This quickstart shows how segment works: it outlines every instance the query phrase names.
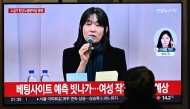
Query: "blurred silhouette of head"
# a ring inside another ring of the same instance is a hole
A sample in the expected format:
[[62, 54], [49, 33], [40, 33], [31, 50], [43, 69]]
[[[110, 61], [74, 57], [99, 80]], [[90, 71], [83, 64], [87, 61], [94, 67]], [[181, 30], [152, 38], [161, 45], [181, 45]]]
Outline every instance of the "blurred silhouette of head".
[[155, 79], [154, 74], [147, 68], [143, 66], [139, 66], [141, 67], [137, 67], [129, 69], [126, 74], [125, 77], [124, 83], [126, 88], [125, 88], [124, 92], [126, 97], [128, 98], [133, 97], [144, 98], [151, 97], [156, 94]]

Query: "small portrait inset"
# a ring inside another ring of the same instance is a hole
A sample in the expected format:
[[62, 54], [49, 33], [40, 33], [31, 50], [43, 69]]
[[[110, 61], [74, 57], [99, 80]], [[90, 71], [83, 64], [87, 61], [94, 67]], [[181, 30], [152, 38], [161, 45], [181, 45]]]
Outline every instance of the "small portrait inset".
[[168, 28], [162, 28], [160, 29], [155, 33], [154, 38], [154, 46], [155, 44], [154, 52], [156, 52], [156, 55], [159, 56], [174, 56], [175, 54], [176, 49], [175, 48], [177, 40], [176, 34], [175, 33], [172, 29]]
[[174, 48], [175, 46], [171, 33], [167, 30], [166, 30], [162, 31], [162, 32], [159, 37], [157, 45], [157, 48]]

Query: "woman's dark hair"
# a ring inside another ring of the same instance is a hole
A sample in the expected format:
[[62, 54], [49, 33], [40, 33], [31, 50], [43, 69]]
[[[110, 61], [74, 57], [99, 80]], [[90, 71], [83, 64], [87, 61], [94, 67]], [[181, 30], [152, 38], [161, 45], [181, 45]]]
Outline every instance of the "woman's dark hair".
[[[104, 11], [105, 10], [103, 10], [100, 8], [90, 7], [92, 8], [87, 9], [82, 15], [81, 19], [80, 20], [79, 29], [77, 41], [74, 43], [74, 47], [78, 49], [80, 49], [82, 45], [86, 43], [86, 40], [84, 39], [83, 32], [83, 27], [84, 25], [87, 21], [91, 15], [96, 14], [97, 16], [98, 21], [99, 25], [103, 26], [104, 28], [104, 34], [101, 40], [101, 42], [105, 48], [110, 46], [110, 40], [109, 42], [110, 32], [109, 23], [107, 15]], [[106, 27], [108, 27], [108, 31], [106, 33]]]
[[157, 45], [158, 48], [162, 48], [163, 47], [161, 41], [162, 38], [164, 34], [166, 34], [170, 37], [170, 41], [168, 47], [171, 48], [171, 41], [173, 41], [173, 39], [171, 33], [167, 30], [165, 30], [160, 34]]

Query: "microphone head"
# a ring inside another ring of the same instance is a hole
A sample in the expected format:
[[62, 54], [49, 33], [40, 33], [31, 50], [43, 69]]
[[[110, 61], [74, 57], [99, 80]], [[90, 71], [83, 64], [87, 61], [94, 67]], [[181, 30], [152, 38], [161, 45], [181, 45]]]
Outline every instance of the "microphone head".
[[86, 39], [87, 42], [91, 40], [92, 41], [95, 39], [91, 36], [88, 36]]

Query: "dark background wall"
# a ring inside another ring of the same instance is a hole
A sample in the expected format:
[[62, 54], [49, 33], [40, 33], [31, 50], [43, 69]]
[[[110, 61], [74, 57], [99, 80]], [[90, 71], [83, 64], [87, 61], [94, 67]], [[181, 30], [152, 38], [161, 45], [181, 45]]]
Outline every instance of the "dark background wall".
[[[183, 64], [184, 73], [182, 74], [183, 84], [182, 94], [183, 96], [182, 100], [182, 104], [162, 104], [163, 109], [186, 109], [190, 109], [190, 107], [188, 108], [188, 97], [190, 100], [190, 96], [188, 93], [188, 89], [190, 93], [190, 81], [188, 81], [188, 77], [190, 77], [190, 73], [189, 75], [187, 69], [188, 65], [190, 70], [190, 61], [187, 62], [186, 60], [189, 60], [189, 48], [188, 44], [189, 42], [189, 38], [186, 37], [189, 36], [190, 36], [190, 0], [77, 0], [62, 0], [62, 2], [122, 2], [120, 1], [127, 2], [183, 2], [183, 33], [184, 41], [183, 48], [184, 52], [182, 56], [183, 56], [184, 63]], [[79, 105], [61, 106], [62, 105], [56, 106], [9, 106], [3, 107], [3, 96], [2, 91], [0, 94], [0, 109], [39, 109], [37, 108], [44, 109], [118, 109], [119, 106], [117, 105]], [[0, 20], [1, 22], [2, 20], [2, 3], [8, 3], [21, 2], [58, 2], [58, 0], [1, 0], [0, 9], [1, 9]], [[3, 76], [2, 78], [3, 72], [3, 65], [4, 67], [3, 58], [3, 33], [0, 37], [1, 37], [0, 44], [0, 53], [1, 51], [0, 58], [1, 61], [0, 66], [0, 72], [1, 70], [0, 78], [0, 82], [1, 92], [3, 88]], [[0, 33], [2, 33], [3, 27], [4, 26], [0, 25]], [[189, 21], [186, 20], [189, 19]], [[187, 50], [188, 48], [188, 52]]]

